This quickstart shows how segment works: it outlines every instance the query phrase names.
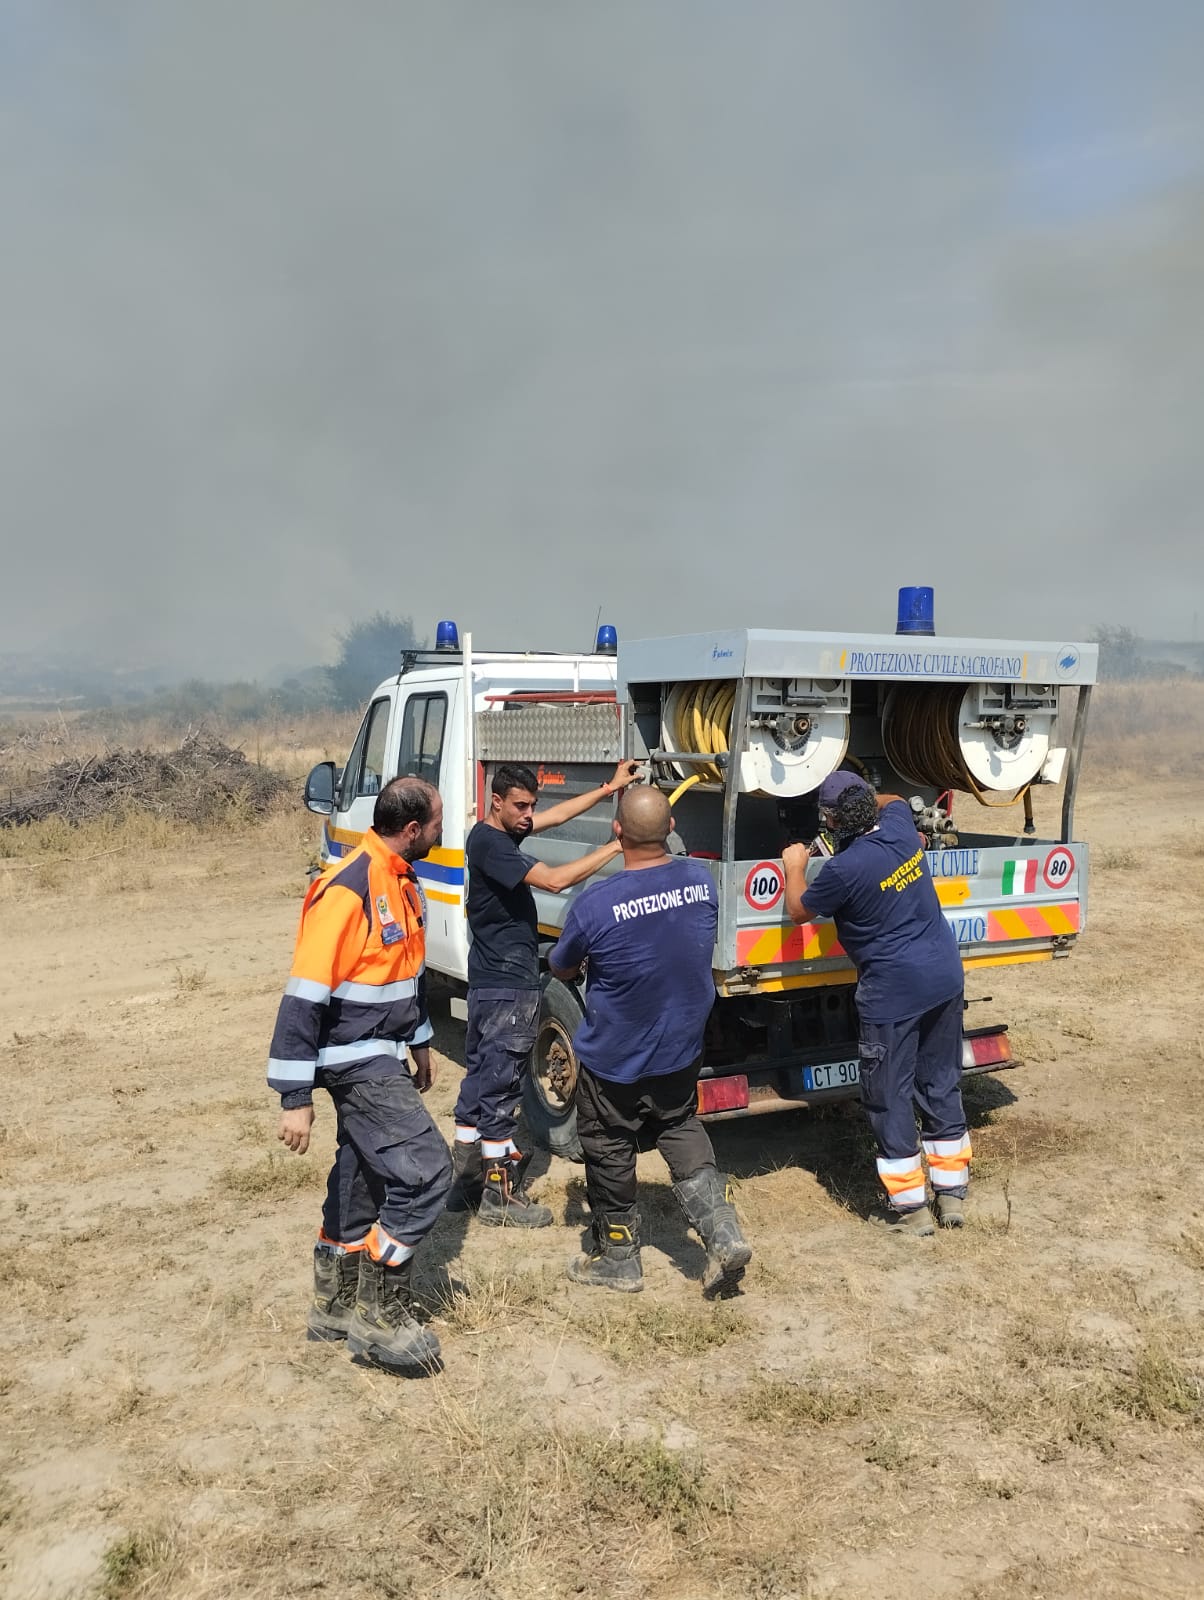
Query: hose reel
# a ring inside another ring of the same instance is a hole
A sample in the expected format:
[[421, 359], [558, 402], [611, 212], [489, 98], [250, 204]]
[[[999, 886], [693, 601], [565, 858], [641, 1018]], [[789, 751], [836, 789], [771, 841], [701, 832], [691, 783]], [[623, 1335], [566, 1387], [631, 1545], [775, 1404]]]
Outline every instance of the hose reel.
[[[818, 689], [811, 681], [799, 686], [755, 680], [745, 747], [738, 753], [740, 790], [784, 799], [810, 793], [844, 759], [849, 739], [849, 721], [840, 685]], [[664, 698], [661, 735], [664, 748], [703, 755], [730, 755], [731, 721], [737, 686], [730, 680], [677, 683], [667, 688]], [[701, 781], [722, 782], [725, 775], [720, 763], [669, 763], [678, 778], [696, 774]]]
[[[882, 726], [884, 754], [893, 770], [910, 783], [939, 790], [951, 788], [972, 794], [984, 805], [1012, 804], [1037, 777], [1049, 758], [1056, 699], [1051, 692], [1036, 690], [1020, 704], [1014, 701], [1007, 686], [952, 684], [933, 685], [905, 683], [894, 686], [886, 696]], [[1017, 791], [1006, 802], [987, 798], [988, 791]]]

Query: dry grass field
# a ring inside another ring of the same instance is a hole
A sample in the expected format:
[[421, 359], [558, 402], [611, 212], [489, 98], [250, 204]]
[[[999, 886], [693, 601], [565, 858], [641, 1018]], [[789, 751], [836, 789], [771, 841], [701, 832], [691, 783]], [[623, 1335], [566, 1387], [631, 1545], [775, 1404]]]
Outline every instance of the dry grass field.
[[[579, 1169], [553, 1159], [533, 1185], [565, 1225], [525, 1238], [446, 1215], [419, 1257], [419, 1283], [445, 1349], [446, 1371], [427, 1382], [400, 1381], [303, 1338], [311, 1249], [332, 1127], [325, 1105], [308, 1158], [278, 1155], [263, 1063], [317, 826], [291, 803], [260, 822], [186, 831], [133, 816], [71, 832], [48, 822], [0, 838], [0, 1030], [9, 1069], [0, 1126], [0, 1206], [5, 1220], [0, 1335], [0, 1591], [10, 1600], [214, 1600], [639, 1597], [661, 1600], [856, 1600], [891, 1592], [961, 1600], [1200, 1596], [1204, 1587], [1204, 1193], [1201, 1189], [1204, 830], [1200, 684], [1101, 695], [1078, 831], [1095, 849], [1089, 927], [1070, 961], [976, 974], [969, 992], [995, 998], [971, 1015], [1009, 1019], [1026, 1066], [967, 1086], [977, 1161], [968, 1229], [926, 1242], [876, 1237], [861, 1218], [872, 1188], [870, 1151], [857, 1108], [723, 1125], [714, 1132], [757, 1254], [741, 1298], [713, 1307], [700, 1300], [701, 1249], [685, 1231], [656, 1156], [643, 1159], [647, 1292], [631, 1301], [570, 1285], [561, 1272], [585, 1218]], [[264, 739], [259, 754], [295, 772], [347, 745], [347, 724]], [[448, 1133], [463, 1033], [436, 998], [440, 1079], [430, 1098]], [[0, 729], [0, 785], [13, 769], [13, 738]]]

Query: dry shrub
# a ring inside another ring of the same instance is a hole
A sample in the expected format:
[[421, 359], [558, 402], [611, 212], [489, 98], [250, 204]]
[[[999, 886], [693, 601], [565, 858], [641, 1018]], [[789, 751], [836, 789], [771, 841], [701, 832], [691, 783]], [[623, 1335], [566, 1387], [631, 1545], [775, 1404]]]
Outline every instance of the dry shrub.
[[164, 1593], [178, 1570], [177, 1538], [172, 1532], [157, 1528], [151, 1530], [124, 1534], [110, 1544], [104, 1554], [99, 1600], [135, 1600], [139, 1596]]
[[889, 1408], [889, 1397], [872, 1384], [836, 1379], [819, 1373], [799, 1382], [758, 1378], [745, 1391], [741, 1399], [741, 1409], [746, 1419], [759, 1425], [790, 1431], [805, 1426], [820, 1427], [857, 1418]]
[[427, 1297], [432, 1308], [453, 1332], [473, 1334], [493, 1331], [515, 1320], [515, 1313], [529, 1311], [546, 1305], [560, 1277], [547, 1269], [499, 1268], [489, 1273], [459, 1281], [446, 1279], [434, 1286]]
[[327, 1173], [322, 1163], [270, 1152], [249, 1166], [228, 1166], [217, 1176], [216, 1188], [244, 1200], [277, 1199], [293, 1195], [298, 1191], [318, 1188], [325, 1184]]
[[573, 1307], [568, 1321], [575, 1332], [622, 1364], [639, 1363], [654, 1355], [703, 1356], [734, 1339], [745, 1337], [752, 1331], [744, 1312], [727, 1302], [699, 1309], [679, 1307], [659, 1300], [626, 1309]]
[[1185, 1424], [1199, 1425], [1204, 1418], [1204, 1382], [1182, 1353], [1183, 1338], [1170, 1326], [1147, 1328], [1137, 1351], [1132, 1374], [1125, 1392], [1125, 1399], [1134, 1416], [1162, 1426], [1176, 1427]]
[[670, 1451], [659, 1439], [630, 1442], [581, 1433], [565, 1436], [558, 1444], [574, 1498], [586, 1514], [597, 1513], [614, 1522], [624, 1519], [641, 1520], [641, 1514], [666, 1521], [678, 1533], [688, 1533], [713, 1501], [701, 1458]]

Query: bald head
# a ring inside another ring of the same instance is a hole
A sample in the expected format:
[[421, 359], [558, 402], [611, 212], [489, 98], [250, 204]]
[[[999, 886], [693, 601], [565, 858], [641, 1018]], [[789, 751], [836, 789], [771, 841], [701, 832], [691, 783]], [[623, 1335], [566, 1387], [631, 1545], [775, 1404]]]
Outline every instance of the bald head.
[[638, 848], [664, 845], [671, 830], [671, 813], [668, 799], [660, 789], [642, 786], [633, 786], [624, 790], [620, 799], [617, 816], [622, 832], [622, 841], [625, 846]]

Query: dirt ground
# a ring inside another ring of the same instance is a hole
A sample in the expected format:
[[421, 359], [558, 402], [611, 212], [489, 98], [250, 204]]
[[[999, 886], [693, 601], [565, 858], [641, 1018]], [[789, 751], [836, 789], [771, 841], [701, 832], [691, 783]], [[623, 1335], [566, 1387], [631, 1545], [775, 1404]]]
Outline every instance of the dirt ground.
[[[524, 1238], [446, 1216], [419, 1258], [421, 1284], [444, 1347], [446, 1371], [428, 1382], [399, 1381], [303, 1338], [312, 1244], [332, 1122], [321, 1106], [316, 1148], [304, 1160], [277, 1155], [263, 1065], [314, 836], [311, 818], [288, 814], [228, 840], [155, 833], [152, 845], [55, 863], [0, 862], [0, 1035], [8, 1054], [0, 1171], [6, 1254], [0, 1316], [0, 1590], [12, 1600], [147, 1596], [530, 1597], [810, 1597], [1197, 1596], [1204, 1592], [1204, 1192], [1199, 1185], [1204, 784], [1168, 779], [1158, 792], [1088, 790], [1078, 829], [1095, 847], [1089, 927], [1070, 961], [976, 974], [969, 993], [994, 996], [971, 1019], [1008, 1018], [1026, 1066], [967, 1086], [977, 1163], [968, 1229], [926, 1242], [877, 1237], [862, 1220], [872, 1189], [870, 1151], [856, 1108], [723, 1125], [714, 1132], [757, 1254], [742, 1298], [713, 1308], [699, 1298], [700, 1247], [685, 1231], [656, 1156], [644, 1160], [647, 1292], [632, 1300], [571, 1286], [561, 1273], [584, 1219], [579, 1169], [554, 1160], [534, 1186], [566, 1225]], [[463, 1034], [438, 1000], [436, 1113], [449, 1133]]]

